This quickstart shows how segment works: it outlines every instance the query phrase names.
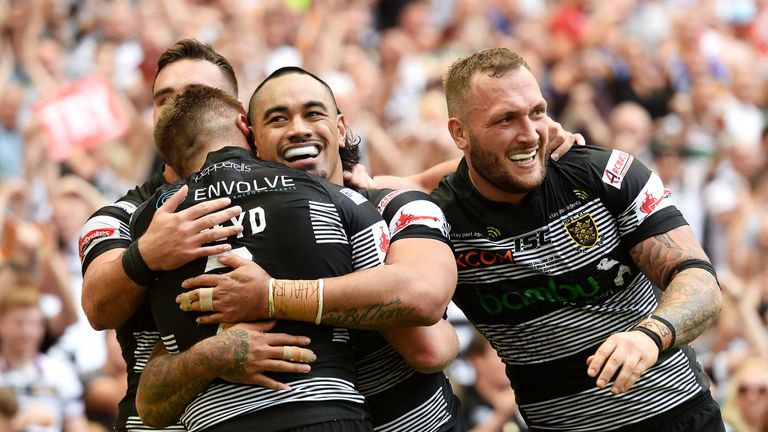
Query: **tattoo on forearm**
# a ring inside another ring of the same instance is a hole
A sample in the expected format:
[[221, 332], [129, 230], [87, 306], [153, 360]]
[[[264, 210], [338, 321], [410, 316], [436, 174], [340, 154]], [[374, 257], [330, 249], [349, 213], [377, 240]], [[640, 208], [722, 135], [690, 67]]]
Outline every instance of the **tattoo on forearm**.
[[668, 319], [674, 326], [677, 331], [675, 346], [683, 345], [692, 341], [701, 334], [716, 317], [720, 309], [720, 301], [716, 301], [721, 294], [712, 276], [702, 270], [700, 271], [686, 271], [677, 276], [667, 288], [660, 300], [660, 305], [655, 313]]
[[[643, 268], [646, 275], [658, 286], [663, 288], [661, 284], [668, 276], [676, 264], [691, 255], [681, 247], [668, 233], [664, 233], [653, 238], [654, 241], [646, 241], [641, 243], [632, 250], [633, 259]], [[647, 263], [652, 265], [642, 266]]]
[[178, 355], [166, 355], [156, 359], [144, 370], [141, 384], [139, 388], [139, 394], [145, 399], [143, 418], [150, 420], [152, 423], [168, 425], [176, 423], [187, 406], [209, 384], [209, 380], [197, 378], [194, 374], [188, 374], [192, 365], [188, 358]]
[[343, 327], [362, 328], [374, 328], [383, 325], [409, 319], [415, 312], [415, 308], [404, 306], [398, 297], [387, 303], [380, 303], [370, 304], [361, 309], [355, 308], [339, 308], [329, 309], [323, 312], [322, 322], [327, 325], [331, 325]]
[[[704, 270], [698, 271], [691, 270], [682, 272], [677, 275], [672, 274], [679, 263], [691, 259], [708, 259], [692, 232], [688, 227], [681, 227], [645, 240], [630, 250], [632, 258], [653, 283], [664, 291], [655, 314], [662, 316], [672, 323], [676, 331], [675, 346], [687, 344], [700, 335], [703, 331], [716, 317], [720, 309], [721, 293], [714, 278]], [[667, 335], [668, 331], [663, 325], [648, 327], [661, 336], [665, 344], [671, 342], [671, 335]], [[670, 276], [674, 276], [668, 286], [664, 286], [665, 281], [670, 280]]]
[[241, 374], [245, 372], [245, 365], [248, 359], [249, 345], [247, 331], [240, 329], [236, 329], [229, 332], [232, 336], [236, 338], [233, 354], [231, 358], [233, 359], [232, 370], [237, 374]]

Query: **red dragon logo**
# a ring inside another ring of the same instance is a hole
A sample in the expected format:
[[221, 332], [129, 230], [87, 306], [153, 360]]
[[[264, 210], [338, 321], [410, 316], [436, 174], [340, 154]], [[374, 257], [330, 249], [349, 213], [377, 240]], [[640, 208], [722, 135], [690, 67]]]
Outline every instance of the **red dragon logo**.
[[645, 198], [640, 206], [640, 210], [647, 215], [651, 213], [663, 199], [669, 197], [670, 192], [667, 188], [663, 192], [661, 197], [657, 198], [653, 196], [650, 192], [645, 192]]
[[431, 216], [419, 216], [402, 212], [394, 227], [394, 232], [397, 232], [417, 220], [430, 219], [439, 222], [439, 218]]
[[388, 251], [390, 243], [388, 234], [385, 231], [383, 227], [380, 227], [381, 231], [381, 235], [379, 241], [379, 245], [378, 245], [381, 250], [386, 253]]

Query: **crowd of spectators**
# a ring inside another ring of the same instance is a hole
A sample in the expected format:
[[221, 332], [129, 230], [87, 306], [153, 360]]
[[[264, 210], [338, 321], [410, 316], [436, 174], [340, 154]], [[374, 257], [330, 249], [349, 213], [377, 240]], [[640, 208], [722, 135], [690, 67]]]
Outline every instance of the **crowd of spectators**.
[[[151, 90], [157, 56], [179, 38], [192, 37], [209, 43], [232, 62], [240, 83], [240, 99], [247, 101], [254, 87], [271, 71], [283, 65], [300, 65], [329, 81], [354, 133], [362, 139], [363, 159], [371, 174], [409, 175], [460, 154], [449, 137], [441, 78], [449, 63], [476, 49], [504, 46], [519, 52], [531, 66], [549, 103], [548, 113], [569, 131], [583, 133], [587, 143], [629, 151], [658, 172], [717, 267], [727, 300], [719, 319], [694, 345], [713, 383], [713, 391], [734, 431], [765, 431], [768, 423], [768, 110], [768, 0], [79, 0], [0, 0], [0, 293], [30, 288], [39, 291], [47, 326], [41, 350], [51, 357], [66, 361], [82, 381], [85, 412], [93, 427], [110, 424], [123, 380], [119, 352], [112, 333], [92, 331], [80, 307], [80, 267], [77, 241], [80, 227], [92, 211], [145, 180], [159, 165], [151, 137]], [[473, 386], [477, 353], [471, 350], [448, 370], [459, 394]], [[525, 427], [511, 408], [514, 396], [497, 391], [487, 413], [510, 417], [506, 430]], [[474, 336], [457, 312], [451, 314], [467, 348]], [[3, 404], [3, 417], [22, 416], [26, 407]], [[489, 388], [471, 389], [476, 400]]]

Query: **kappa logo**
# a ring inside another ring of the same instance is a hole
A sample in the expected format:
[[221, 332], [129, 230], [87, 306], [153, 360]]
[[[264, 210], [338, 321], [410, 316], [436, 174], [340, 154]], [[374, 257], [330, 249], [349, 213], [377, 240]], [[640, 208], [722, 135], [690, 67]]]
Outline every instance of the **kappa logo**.
[[634, 157], [627, 153], [617, 150], [613, 150], [606, 166], [602, 177], [602, 181], [620, 190], [622, 181], [633, 161]]
[[590, 248], [596, 245], [598, 240], [598, 229], [594, 220], [590, 214], [586, 214], [570, 222], [564, 226], [570, 238], [579, 245], [585, 248]]

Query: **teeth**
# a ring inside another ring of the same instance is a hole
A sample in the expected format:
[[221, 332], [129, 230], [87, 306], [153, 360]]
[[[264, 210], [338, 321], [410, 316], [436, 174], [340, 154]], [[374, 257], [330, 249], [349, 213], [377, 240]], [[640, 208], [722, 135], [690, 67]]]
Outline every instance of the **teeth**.
[[311, 145], [309, 146], [292, 148], [286, 151], [283, 156], [287, 160], [289, 160], [298, 157], [306, 156], [313, 157], [319, 154], [318, 149], [314, 146]]
[[535, 156], [536, 154], [536, 150], [534, 150], [529, 153], [524, 153], [510, 154], [507, 156], [509, 160], [516, 161], [529, 159]]

